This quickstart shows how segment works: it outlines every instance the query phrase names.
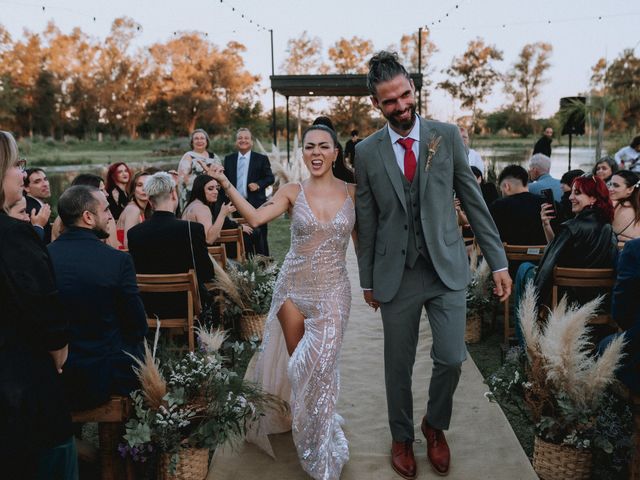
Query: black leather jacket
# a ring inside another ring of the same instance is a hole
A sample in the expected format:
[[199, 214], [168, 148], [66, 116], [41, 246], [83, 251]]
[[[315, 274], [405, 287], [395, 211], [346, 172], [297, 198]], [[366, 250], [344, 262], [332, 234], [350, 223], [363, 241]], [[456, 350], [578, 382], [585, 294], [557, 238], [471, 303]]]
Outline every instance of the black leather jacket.
[[[596, 208], [586, 208], [573, 218], [561, 224], [557, 234], [545, 250], [544, 255], [540, 262], [534, 283], [538, 290], [541, 303], [549, 305], [553, 280], [553, 270], [555, 266], [582, 268], [614, 268], [617, 255], [617, 243], [611, 225]], [[589, 300], [598, 294], [590, 289], [580, 289], [580, 293], [574, 292], [568, 292], [570, 300], [577, 301]]]

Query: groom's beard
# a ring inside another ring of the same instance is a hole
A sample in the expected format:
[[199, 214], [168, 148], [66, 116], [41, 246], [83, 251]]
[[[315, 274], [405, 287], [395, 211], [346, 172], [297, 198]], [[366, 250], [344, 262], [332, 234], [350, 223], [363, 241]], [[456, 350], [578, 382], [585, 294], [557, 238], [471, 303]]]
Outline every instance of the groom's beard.
[[403, 121], [398, 119], [398, 116], [403, 114], [407, 110], [399, 111], [393, 111], [389, 116], [385, 116], [391, 126], [398, 130], [404, 131], [412, 129], [416, 116], [416, 105], [412, 104], [409, 108], [411, 113], [409, 119]]

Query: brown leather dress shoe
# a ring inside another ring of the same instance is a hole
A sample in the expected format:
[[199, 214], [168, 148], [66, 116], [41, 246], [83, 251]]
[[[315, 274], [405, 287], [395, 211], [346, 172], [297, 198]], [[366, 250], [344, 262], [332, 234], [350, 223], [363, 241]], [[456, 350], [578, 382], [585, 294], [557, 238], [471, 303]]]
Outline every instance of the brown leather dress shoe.
[[392, 458], [392, 466], [393, 470], [405, 479], [412, 480], [416, 478], [416, 473], [417, 469], [413, 449], [413, 441], [399, 442], [393, 441], [391, 450]]
[[427, 457], [437, 475], [445, 476], [449, 474], [450, 460], [450, 451], [443, 431], [432, 427], [428, 423], [425, 416], [420, 427], [427, 441]]

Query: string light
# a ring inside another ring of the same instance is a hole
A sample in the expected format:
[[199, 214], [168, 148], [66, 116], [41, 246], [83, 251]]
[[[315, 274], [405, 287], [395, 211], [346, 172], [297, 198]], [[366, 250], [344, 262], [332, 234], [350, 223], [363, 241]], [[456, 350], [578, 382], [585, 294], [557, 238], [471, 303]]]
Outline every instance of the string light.
[[251, 18], [249, 18], [245, 13], [237, 12], [236, 7], [231, 5], [228, 0], [220, 0], [220, 4], [226, 5], [230, 8], [232, 12], [240, 14], [240, 18], [246, 21], [250, 24], [254, 26], [260, 31], [268, 31], [269, 29], [265, 26], [261, 24], [256, 22]]
[[630, 12], [626, 13], [579, 17], [552, 19], [544, 19], [523, 21], [507, 23], [482, 25], [464, 26], [458, 27], [448, 26], [437, 27], [432, 30], [458, 30], [465, 31], [473, 29], [495, 29], [500, 28], [505, 29], [509, 27], [516, 27], [540, 24], [552, 25], [556, 26], [557, 24], [591, 21], [601, 21], [605, 19], [609, 19], [621, 17], [636, 17], [640, 16], [640, 12]]
[[441, 24], [444, 19], [448, 18], [453, 11], [459, 9], [460, 3], [463, 3], [461, 2], [454, 5], [454, 6], [446, 12], [439, 18], [431, 21], [429, 25], [434, 25]]

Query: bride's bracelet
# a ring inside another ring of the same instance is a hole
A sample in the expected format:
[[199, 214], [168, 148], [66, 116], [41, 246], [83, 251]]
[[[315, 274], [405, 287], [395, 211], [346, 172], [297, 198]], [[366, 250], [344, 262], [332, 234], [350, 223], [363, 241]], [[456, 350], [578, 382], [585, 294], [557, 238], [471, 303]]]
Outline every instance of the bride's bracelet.
[[221, 184], [222, 189], [225, 191], [227, 191], [231, 185], [230, 181], [228, 180], [223, 184]]

